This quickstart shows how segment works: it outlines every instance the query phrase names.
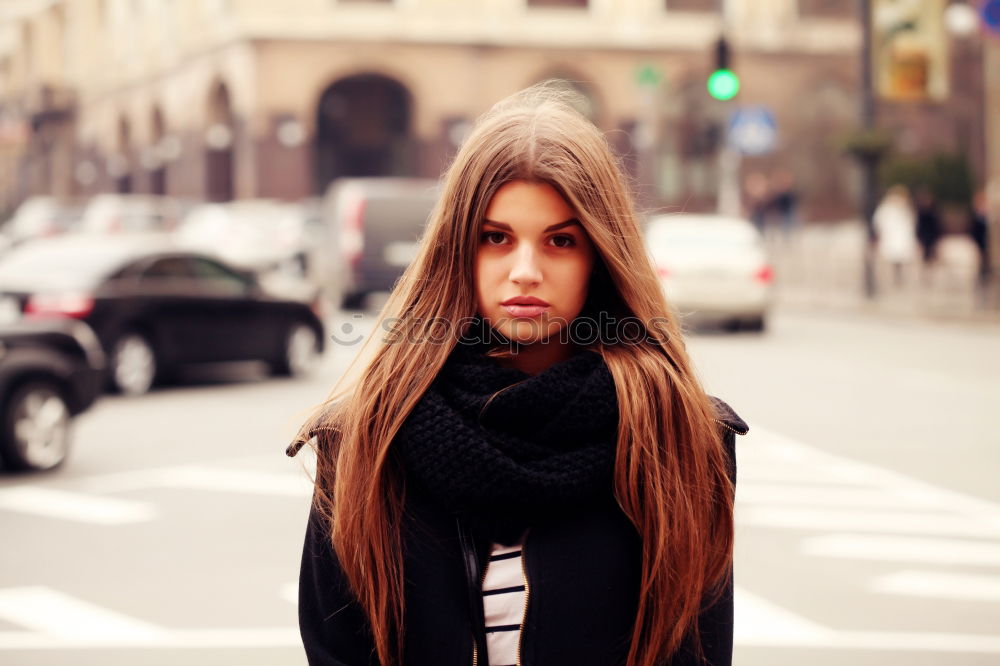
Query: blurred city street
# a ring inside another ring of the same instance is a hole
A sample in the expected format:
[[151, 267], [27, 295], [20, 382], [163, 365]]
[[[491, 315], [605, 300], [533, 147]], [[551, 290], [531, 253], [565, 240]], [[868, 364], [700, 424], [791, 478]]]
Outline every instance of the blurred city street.
[[[747, 666], [860, 664], [994, 665], [1000, 657], [1000, 494], [995, 478], [1000, 456], [994, 425], [1000, 355], [997, 327], [978, 324], [943, 324], [846, 314], [834, 315], [776, 312], [766, 334], [695, 333], [688, 344], [710, 392], [728, 401], [751, 425], [750, 435], [738, 439], [736, 664]], [[305, 664], [296, 625], [295, 586], [310, 489], [307, 463], [284, 456], [284, 448], [308, 406], [323, 399], [348, 360], [353, 348], [332, 346], [319, 373], [307, 380], [260, 380], [260, 368], [250, 363], [186, 376], [187, 383], [133, 398], [108, 397], [76, 421], [76, 449], [63, 469], [44, 475], [4, 476], [0, 481], [0, 521], [8, 547], [0, 555], [0, 663], [15, 665]], [[365, 321], [343, 313], [331, 324], [365, 326]]]
[[[305, 666], [296, 610], [300, 557], [312, 489], [312, 454], [286, 457], [285, 448], [313, 406], [321, 404], [358, 350], [339, 339], [364, 339], [392, 288], [429, 285], [415, 300], [444, 308], [473, 302], [462, 294], [433, 295], [476, 260], [476, 299], [482, 300], [478, 260], [424, 242], [428, 222], [478, 254], [484, 241], [475, 218], [444, 175], [458, 153], [481, 158], [469, 133], [497, 102], [528, 88], [561, 98], [601, 132], [628, 191], [637, 229], [668, 306], [685, 317], [687, 344], [704, 385], [750, 424], [750, 434], [737, 438], [735, 665], [740, 666], [1000, 665], [1000, 51], [1000, 0], [282, 0], [0, 0], [0, 536], [0, 666]], [[630, 262], [609, 261], [615, 234], [592, 232], [620, 218], [574, 209], [627, 307], [651, 289], [622, 289]], [[475, 198], [493, 189], [457, 162]], [[557, 179], [520, 164], [497, 172]], [[606, 197], [609, 183], [602, 175], [588, 191]], [[407, 267], [443, 271], [432, 280]], [[488, 626], [513, 637], [515, 624]]]

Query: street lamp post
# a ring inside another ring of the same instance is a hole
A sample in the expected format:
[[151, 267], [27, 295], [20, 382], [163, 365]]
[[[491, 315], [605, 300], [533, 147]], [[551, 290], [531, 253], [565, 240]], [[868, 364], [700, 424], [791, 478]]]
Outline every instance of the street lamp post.
[[[728, 111], [732, 101], [739, 91], [740, 85], [739, 78], [733, 70], [732, 56], [729, 37], [732, 33], [732, 7], [731, 0], [719, 0], [720, 36], [713, 46], [715, 62], [713, 71], [707, 81], [707, 90], [712, 98], [721, 102], [724, 108]], [[731, 216], [739, 216], [741, 208], [741, 197], [739, 179], [742, 155], [731, 142], [729, 123], [724, 120], [721, 145], [718, 156], [718, 187], [716, 207], [718, 213]]]
[[[878, 158], [871, 154], [859, 156], [859, 162], [862, 174], [861, 193], [861, 213], [865, 228], [865, 245], [863, 261], [863, 283], [865, 296], [870, 299], [877, 295], [874, 260], [874, 254], [876, 238], [873, 220], [876, 203], [876, 170]], [[870, 132], [875, 127], [875, 102], [872, 77], [872, 41], [871, 0], [858, 0], [862, 32], [862, 38], [860, 63], [861, 69], [860, 117], [862, 132]]]

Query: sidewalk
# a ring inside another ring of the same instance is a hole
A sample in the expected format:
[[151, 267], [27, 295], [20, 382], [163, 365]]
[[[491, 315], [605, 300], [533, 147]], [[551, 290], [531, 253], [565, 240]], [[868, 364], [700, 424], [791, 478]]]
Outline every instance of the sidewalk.
[[974, 244], [965, 236], [945, 236], [939, 244], [937, 263], [928, 271], [917, 261], [905, 267], [898, 286], [890, 266], [876, 261], [876, 282], [878, 294], [873, 300], [864, 296], [863, 282], [864, 230], [859, 221], [846, 221], [832, 224], [807, 225], [791, 237], [783, 237], [778, 233], [768, 234], [767, 243], [775, 272], [775, 303], [784, 309], [834, 311], [904, 318], [973, 323], [1000, 324], [1000, 290], [995, 279], [988, 294], [977, 293], [976, 278], [978, 259]]

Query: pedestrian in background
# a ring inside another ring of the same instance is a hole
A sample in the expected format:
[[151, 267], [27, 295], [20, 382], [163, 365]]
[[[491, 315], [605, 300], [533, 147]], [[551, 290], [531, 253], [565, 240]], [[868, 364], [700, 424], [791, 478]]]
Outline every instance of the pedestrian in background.
[[[732, 652], [732, 574], [735, 435], [747, 426], [726, 404], [704, 394], [646, 251], [624, 177], [602, 134], [559, 94], [535, 86], [498, 104], [479, 121], [445, 174], [442, 197], [424, 233], [419, 253], [397, 284], [375, 328], [394, 321], [388, 336], [367, 340], [376, 347], [359, 374], [306, 423], [289, 453], [310, 441], [317, 454], [314, 503], [309, 517], [300, 574], [299, 621], [306, 652], [312, 665], [400, 664], [655, 665], [729, 665]], [[622, 330], [597, 326], [611, 316], [635, 326]]]
[[744, 213], [763, 235], [765, 229], [765, 225], [769, 202], [769, 185], [766, 175], [758, 171], [754, 171], [748, 174], [744, 182]]
[[935, 262], [937, 245], [941, 235], [941, 224], [936, 199], [931, 189], [926, 186], [919, 186], [916, 190], [914, 195], [917, 219], [916, 234], [922, 250], [923, 272], [925, 284], [929, 279], [931, 270]]
[[902, 288], [904, 284], [904, 270], [916, 257], [917, 250], [916, 227], [916, 215], [906, 188], [901, 185], [895, 185], [888, 190], [874, 213], [873, 222], [877, 236], [877, 246], [879, 257], [892, 267], [893, 279], [896, 289]]
[[795, 179], [793, 174], [789, 169], [782, 167], [775, 171], [771, 179], [771, 197], [770, 206], [780, 227], [783, 238], [787, 241], [797, 229], [798, 221], [798, 194], [795, 187]]
[[979, 263], [976, 283], [977, 301], [981, 307], [987, 303], [987, 294], [992, 271], [990, 252], [991, 237], [990, 232], [989, 205], [986, 188], [982, 188], [974, 195], [970, 228], [970, 236], [977, 248], [979, 255]]

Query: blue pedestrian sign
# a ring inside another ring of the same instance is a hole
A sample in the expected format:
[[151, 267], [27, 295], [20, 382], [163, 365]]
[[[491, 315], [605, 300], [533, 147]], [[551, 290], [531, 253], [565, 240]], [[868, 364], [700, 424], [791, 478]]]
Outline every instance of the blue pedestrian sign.
[[981, 16], [985, 27], [996, 35], [1000, 35], [1000, 0], [988, 0], [982, 5], [981, 12]]
[[732, 146], [745, 155], [762, 155], [774, 150], [777, 140], [777, 127], [773, 114], [766, 106], [747, 106], [735, 110], [730, 116], [728, 128], [728, 140]]

